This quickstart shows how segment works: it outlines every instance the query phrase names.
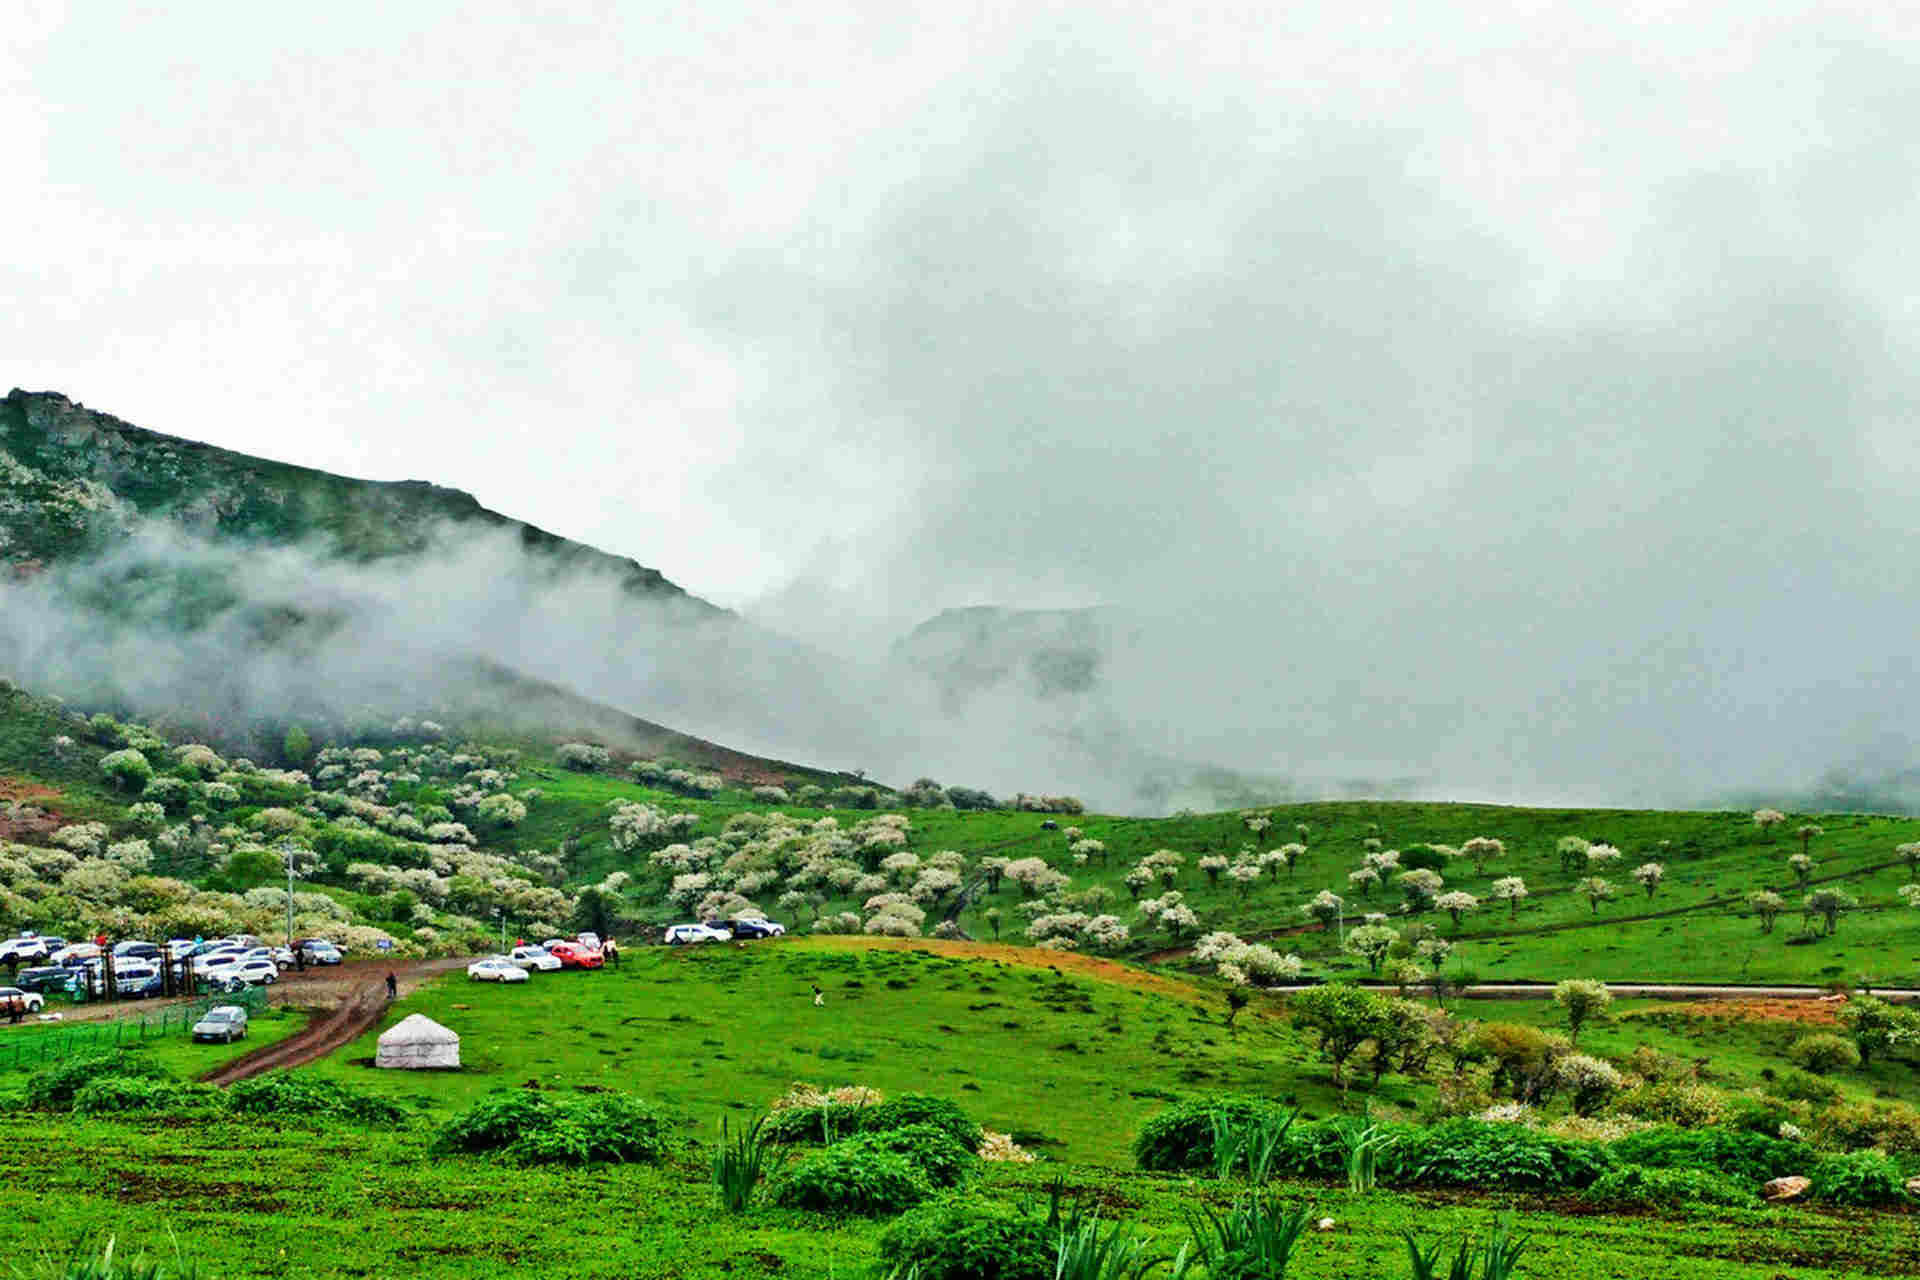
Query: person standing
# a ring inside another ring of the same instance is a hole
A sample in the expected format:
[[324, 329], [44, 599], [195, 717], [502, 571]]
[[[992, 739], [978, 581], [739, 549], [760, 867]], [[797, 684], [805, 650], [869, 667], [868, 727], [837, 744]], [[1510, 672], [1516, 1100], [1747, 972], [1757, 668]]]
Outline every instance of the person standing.
[[391, 1001], [397, 997], [397, 977], [395, 973], [391, 971], [386, 975], [385, 982], [388, 1000]]
[[817, 983], [811, 984], [812, 998], [812, 1002], [815, 1007], [823, 1007], [824, 1003], [824, 993]]
[[616, 941], [610, 937], [606, 941], [603, 951], [604, 956], [617, 970], [620, 962], [620, 953]]

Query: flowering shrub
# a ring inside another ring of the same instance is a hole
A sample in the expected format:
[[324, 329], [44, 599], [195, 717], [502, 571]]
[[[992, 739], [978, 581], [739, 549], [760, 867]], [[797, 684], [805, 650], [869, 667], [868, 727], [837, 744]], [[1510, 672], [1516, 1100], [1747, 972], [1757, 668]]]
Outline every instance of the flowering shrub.
[[124, 749], [104, 755], [97, 765], [104, 776], [117, 787], [128, 791], [142, 787], [154, 776], [153, 767], [140, 752], [130, 749]]
[[590, 771], [606, 767], [612, 758], [606, 748], [593, 744], [574, 742], [561, 745], [556, 752], [556, 758], [563, 767], [583, 771]]
[[986, 1162], [1031, 1163], [1036, 1159], [1033, 1154], [1017, 1145], [1009, 1135], [988, 1130], [983, 1130], [980, 1144], [976, 1153], [981, 1160]]
[[528, 812], [527, 806], [519, 800], [505, 794], [492, 794], [481, 800], [476, 807], [477, 816], [482, 820], [508, 826], [515, 826], [526, 817]]

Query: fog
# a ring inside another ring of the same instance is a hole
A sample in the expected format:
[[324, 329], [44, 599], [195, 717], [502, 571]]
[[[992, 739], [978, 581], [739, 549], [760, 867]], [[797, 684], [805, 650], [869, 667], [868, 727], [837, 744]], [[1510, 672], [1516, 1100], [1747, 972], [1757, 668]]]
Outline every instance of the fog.
[[[14, 383], [58, 387], [147, 426], [356, 474], [423, 476], [473, 490], [488, 505], [645, 562], [756, 624], [691, 630], [642, 617], [602, 583], [524, 585], [483, 547], [450, 547], [440, 567], [347, 575], [311, 547], [273, 579], [356, 601], [330, 674], [408, 665], [394, 656], [459, 645], [728, 745], [876, 775], [1058, 792], [1125, 809], [1207, 800], [1140, 781], [1218, 764], [1307, 795], [1369, 782], [1396, 793], [1549, 803], [1700, 804], [1909, 771], [1914, 758], [1917, 526], [1915, 178], [1920, 139], [1915, 19], [1877, 5], [1515, 5], [1417, 17], [1404, 5], [1246, 10], [1106, 6], [832, 10], [770, 25], [719, 5], [690, 20], [602, 14], [594, 30], [485, 12], [356, 26], [386, 78], [340, 30], [225, 33], [154, 18], [122, 89], [73, 74], [107, 52], [74, 14], [41, 25], [17, 76], [42, 107], [25, 142], [45, 179], [8, 218], [52, 268], [12, 272]], [[1112, 609], [1093, 686], [1046, 695], [1019, 673], [960, 699], [888, 659], [896, 639], [944, 608]], [[16, 649], [131, 670], [118, 646], [48, 620]], [[242, 666], [268, 692], [303, 672]], [[48, 582], [33, 617], [64, 618]]]

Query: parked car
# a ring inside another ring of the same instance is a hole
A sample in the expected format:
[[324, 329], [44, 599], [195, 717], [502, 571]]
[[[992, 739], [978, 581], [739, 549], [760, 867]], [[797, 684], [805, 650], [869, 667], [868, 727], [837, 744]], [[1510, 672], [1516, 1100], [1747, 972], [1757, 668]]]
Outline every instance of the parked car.
[[193, 939], [172, 939], [165, 945], [165, 952], [171, 961], [177, 962], [194, 953], [198, 944]]
[[547, 946], [549, 953], [561, 962], [562, 969], [597, 969], [603, 966], [603, 957], [599, 951], [591, 948], [584, 947], [577, 943], [561, 941]]
[[63, 966], [42, 966], [20, 970], [15, 980], [22, 989], [33, 992], [63, 992], [69, 989], [75, 971]]
[[284, 970], [295, 967], [296, 959], [294, 951], [284, 946], [270, 948], [270, 957], [279, 969]]
[[8, 961], [23, 962], [47, 959], [50, 954], [49, 940], [38, 935], [24, 934], [0, 942], [0, 964]]
[[192, 1039], [196, 1041], [219, 1041], [228, 1043], [246, 1036], [248, 1023], [247, 1011], [239, 1006], [213, 1006], [191, 1029]]
[[24, 1013], [37, 1013], [44, 1008], [45, 998], [42, 993], [17, 987], [0, 987], [0, 1013], [5, 1013], [9, 1011], [13, 1002], [18, 1001], [22, 1004]]
[[581, 932], [576, 937], [576, 941], [582, 945], [595, 950], [602, 949], [603, 944], [596, 932]]
[[296, 940], [296, 949], [304, 954], [305, 962], [310, 965], [339, 965], [343, 963], [343, 954], [330, 940], [315, 938]]
[[786, 931], [784, 925], [779, 922], [760, 918], [742, 918], [728, 922], [729, 932], [734, 939], [757, 939], [783, 936]]
[[555, 971], [562, 968], [562, 962], [540, 945], [522, 945], [512, 949], [508, 958], [515, 964], [530, 971]]
[[467, 967], [468, 978], [475, 981], [490, 981], [500, 983], [522, 983], [529, 980], [529, 971], [514, 964], [507, 957], [493, 956], [474, 962]]
[[161, 993], [164, 984], [160, 969], [155, 965], [130, 963], [116, 969], [113, 985], [116, 995], [122, 998], [140, 998]]
[[156, 961], [162, 956], [161, 947], [151, 942], [135, 940], [116, 943], [111, 950], [116, 962], [124, 958], [133, 958]]
[[50, 954], [49, 959], [53, 963], [71, 966], [80, 962], [98, 960], [101, 954], [101, 947], [92, 943], [76, 943], [64, 946]]
[[262, 956], [250, 956], [241, 959], [234, 967], [231, 977], [237, 977], [247, 984], [271, 984], [277, 981], [279, 976], [278, 966], [269, 958]]
[[670, 944], [680, 944], [716, 941], [722, 942], [731, 940], [733, 932], [724, 928], [715, 928], [703, 923], [696, 922], [670, 926], [665, 930], [664, 941]]

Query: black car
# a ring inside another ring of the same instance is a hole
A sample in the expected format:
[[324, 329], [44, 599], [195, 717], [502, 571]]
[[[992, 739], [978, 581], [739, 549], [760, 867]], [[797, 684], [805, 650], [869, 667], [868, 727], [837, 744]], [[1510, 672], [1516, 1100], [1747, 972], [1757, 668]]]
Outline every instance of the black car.
[[784, 933], [784, 928], [764, 919], [756, 918], [745, 918], [714, 923], [714, 927], [728, 928], [736, 939], [757, 939], [778, 936]]
[[71, 969], [61, 966], [42, 966], [19, 971], [14, 983], [23, 990], [43, 993], [64, 991], [73, 973]]
[[163, 954], [160, 947], [154, 943], [136, 941], [122, 944], [114, 949], [115, 963], [131, 959], [145, 960], [157, 963]]

